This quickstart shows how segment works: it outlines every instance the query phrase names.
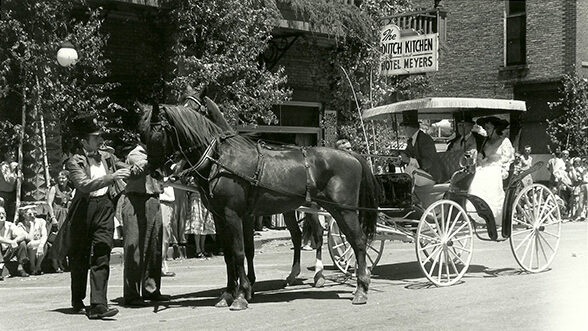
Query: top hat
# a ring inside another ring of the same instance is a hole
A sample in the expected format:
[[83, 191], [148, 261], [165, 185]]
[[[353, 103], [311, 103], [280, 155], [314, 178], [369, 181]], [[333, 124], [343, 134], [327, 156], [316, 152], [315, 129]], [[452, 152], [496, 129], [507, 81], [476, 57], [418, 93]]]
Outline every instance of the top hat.
[[402, 121], [399, 126], [419, 127], [420, 126], [420, 122], [418, 120], [418, 111], [416, 110], [411, 110], [407, 111], [403, 111], [402, 114]]
[[84, 114], [86, 115], [81, 115], [73, 119], [72, 126], [71, 125], [72, 132], [75, 136], [98, 135], [102, 134], [102, 128], [98, 124], [97, 119], [93, 116], [89, 114]]
[[454, 119], [456, 123], [464, 122], [469, 123], [475, 124], [475, 122], [473, 119], [473, 118], [470, 113], [464, 112], [459, 112], [454, 114]]

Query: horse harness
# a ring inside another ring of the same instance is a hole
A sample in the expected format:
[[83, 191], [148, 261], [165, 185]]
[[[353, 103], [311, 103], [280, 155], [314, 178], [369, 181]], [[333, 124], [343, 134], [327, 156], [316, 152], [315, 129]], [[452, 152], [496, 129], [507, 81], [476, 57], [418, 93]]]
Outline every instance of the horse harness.
[[[266, 157], [264, 150], [271, 149], [262, 141], [258, 141], [256, 145], [257, 157], [256, 167], [252, 176], [233, 169], [223, 163], [217, 158], [213, 157], [219, 144], [237, 135], [235, 132], [230, 132], [216, 138], [211, 142], [197, 162], [189, 168], [181, 172], [180, 176], [186, 175], [194, 173], [201, 179], [208, 182], [218, 175], [218, 172], [213, 172], [205, 173], [212, 163], [223, 169], [229, 173], [245, 180], [251, 184], [253, 191], [250, 195], [249, 205], [253, 207], [258, 198], [260, 187], [290, 196], [298, 194], [296, 194], [275, 188], [266, 187], [262, 182], [262, 177], [265, 169]], [[312, 176], [310, 172], [310, 164], [308, 161], [307, 149], [305, 147], [295, 148], [301, 150], [306, 176], [305, 192], [304, 196], [306, 203], [312, 202], [311, 191], [313, 184]], [[184, 156], [195, 149], [192, 147], [184, 151], [180, 148], [181, 152]], [[207, 194], [211, 197], [213, 196], [212, 190], [209, 186]]]

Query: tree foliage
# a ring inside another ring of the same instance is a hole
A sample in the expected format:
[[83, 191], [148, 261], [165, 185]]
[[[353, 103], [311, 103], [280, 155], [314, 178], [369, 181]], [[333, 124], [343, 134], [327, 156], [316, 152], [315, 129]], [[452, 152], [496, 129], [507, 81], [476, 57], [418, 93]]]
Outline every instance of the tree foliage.
[[[356, 150], [366, 152], [367, 150], [360, 122], [360, 117], [357, 106], [362, 110], [383, 104], [418, 97], [428, 90], [428, 81], [425, 75], [386, 77], [380, 76], [378, 71], [380, 57], [379, 42], [380, 20], [384, 17], [412, 10], [411, 0], [364, 0], [359, 7], [328, 0], [288, 0], [302, 18], [310, 21], [312, 25], [319, 29], [326, 26], [332, 30], [336, 45], [329, 55], [332, 71], [329, 76], [332, 93], [332, 98], [327, 107], [339, 111], [339, 136], [350, 140]], [[377, 125], [376, 130], [366, 127], [371, 150], [382, 151], [395, 144], [396, 132], [388, 125]], [[345, 75], [343, 69], [348, 73], [351, 85]], [[357, 98], [357, 105], [354, 97], [353, 89]]]
[[177, 101], [188, 85], [200, 90], [217, 102], [226, 116], [232, 124], [247, 123], [276, 123], [276, 117], [271, 111], [272, 105], [286, 100], [291, 93], [285, 88], [286, 78], [282, 69], [271, 73], [258, 59], [266, 48], [271, 37], [271, 32], [280, 16], [274, 1], [253, 0], [200, 1], [188, 0], [163, 0], [163, 7], [167, 10], [173, 30], [171, 65], [174, 70], [168, 80], [172, 95]]
[[588, 156], [588, 137], [587, 133], [588, 127], [588, 79], [580, 77], [576, 75], [566, 75], [562, 81], [562, 86], [560, 92], [561, 96], [557, 102], [549, 103], [550, 109], [558, 114], [554, 119], [548, 121], [547, 132], [553, 144], [563, 149], [567, 149], [573, 154], [585, 157]]
[[[29, 111], [36, 108], [44, 113], [48, 120], [47, 125], [67, 125], [70, 119], [82, 112], [94, 113], [104, 118], [110, 118], [120, 108], [110, 102], [107, 92], [115, 85], [107, 81], [107, 62], [103, 54], [106, 38], [100, 31], [103, 20], [100, 9], [90, 9], [83, 0], [71, 1], [49, 0], [44, 1], [26, 0], [6, 0], [1, 3], [0, 39], [0, 98], [15, 94]], [[79, 60], [75, 65], [65, 68], [57, 64], [56, 53], [63, 41], [71, 41], [79, 54]]]

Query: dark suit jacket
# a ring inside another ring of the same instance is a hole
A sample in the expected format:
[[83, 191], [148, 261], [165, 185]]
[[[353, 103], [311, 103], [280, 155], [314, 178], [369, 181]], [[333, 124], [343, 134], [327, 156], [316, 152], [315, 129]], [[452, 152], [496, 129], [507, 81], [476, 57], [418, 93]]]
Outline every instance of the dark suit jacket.
[[109, 186], [108, 192], [111, 198], [115, 198], [118, 194], [124, 190], [125, 185], [122, 180], [115, 180], [111, 174], [120, 168], [127, 168], [130, 166], [120, 161], [112, 154], [104, 151], [99, 151], [106, 170], [106, 176], [94, 179], [91, 179], [90, 174], [90, 168], [88, 159], [83, 152], [79, 152], [73, 155], [66, 163], [66, 168], [70, 173], [70, 179], [76, 191], [73, 201], [82, 196], [88, 196], [90, 192]]
[[405, 152], [408, 156], [417, 160], [421, 169], [429, 173], [434, 178], [436, 183], [440, 183], [444, 181], [446, 176], [444, 173], [444, 169], [439, 156], [437, 153], [433, 139], [425, 133], [419, 130], [414, 147], [411, 142], [407, 146]]

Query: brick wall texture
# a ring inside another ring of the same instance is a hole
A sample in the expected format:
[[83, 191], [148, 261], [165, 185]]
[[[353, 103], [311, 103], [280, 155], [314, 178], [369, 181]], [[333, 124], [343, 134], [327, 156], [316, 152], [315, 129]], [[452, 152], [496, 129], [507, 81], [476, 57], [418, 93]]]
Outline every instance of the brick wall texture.
[[588, 67], [582, 67], [582, 62], [588, 62], [588, 0], [577, 0], [576, 15], [576, 67], [579, 73], [588, 78]]
[[[587, 44], [585, 33], [583, 40], [581, 30], [576, 34], [576, 23], [585, 30], [588, 19], [588, 0], [526, 0], [527, 54], [527, 64], [528, 72], [521, 78], [504, 78], [499, 76], [499, 69], [504, 66], [505, 20], [506, 0], [445, 0], [440, 3], [448, 12], [447, 25], [447, 43], [440, 48], [439, 72], [428, 74], [432, 81], [434, 88], [433, 94], [440, 96], [451, 96], [513, 98], [513, 85], [534, 82], [545, 82], [556, 81], [566, 72], [571, 69], [576, 60], [576, 52], [588, 52], [580, 43]], [[428, 0], [414, 0], [415, 8], [431, 8], [433, 2]]]

